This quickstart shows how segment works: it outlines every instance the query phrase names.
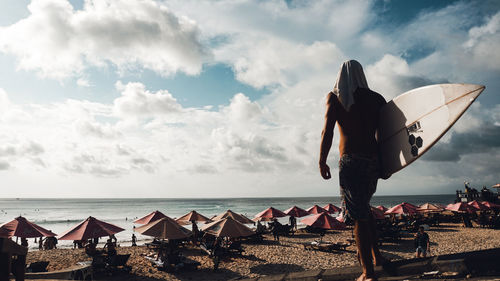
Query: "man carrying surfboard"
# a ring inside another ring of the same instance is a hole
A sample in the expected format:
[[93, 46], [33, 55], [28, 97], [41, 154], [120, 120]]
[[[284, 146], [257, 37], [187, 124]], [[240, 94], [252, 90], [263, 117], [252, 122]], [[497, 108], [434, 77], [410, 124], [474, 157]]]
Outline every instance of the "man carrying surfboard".
[[339, 151], [340, 155], [339, 168], [339, 177], [342, 200], [342, 212], [345, 222], [353, 221], [355, 226], [354, 230], [359, 260], [363, 268], [363, 273], [357, 280], [376, 280], [374, 272], [374, 265], [381, 265], [385, 260], [378, 251], [375, 223], [370, 208], [370, 200], [375, 191], [380, 172], [377, 141], [375, 135], [378, 128], [379, 110], [387, 102], [381, 95], [369, 89], [361, 64], [353, 59], [343, 63], [338, 74], [334, 90], [328, 94], [324, 130], [323, 128], [319, 164], [321, 174], [324, 179], [331, 179], [330, 169], [326, 162], [332, 143], [335, 124], [339, 123], [340, 138]]

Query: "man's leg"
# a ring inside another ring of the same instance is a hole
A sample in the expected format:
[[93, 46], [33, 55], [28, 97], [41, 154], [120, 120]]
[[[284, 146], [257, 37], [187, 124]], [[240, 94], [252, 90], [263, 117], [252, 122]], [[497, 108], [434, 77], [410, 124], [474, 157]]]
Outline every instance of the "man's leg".
[[374, 276], [374, 271], [372, 253], [371, 237], [370, 228], [370, 224], [368, 220], [356, 220], [354, 230], [358, 254], [363, 270], [363, 275], [357, 280], [373, 280]]
[[370, 225], [371, 249], [373, 260], [374, 265], [378, 266], [381, 265], [387, 261], [381, 254], [378, 247], [378, 238], [377, 234], [376, 223], [372, 215], [369, 220]]

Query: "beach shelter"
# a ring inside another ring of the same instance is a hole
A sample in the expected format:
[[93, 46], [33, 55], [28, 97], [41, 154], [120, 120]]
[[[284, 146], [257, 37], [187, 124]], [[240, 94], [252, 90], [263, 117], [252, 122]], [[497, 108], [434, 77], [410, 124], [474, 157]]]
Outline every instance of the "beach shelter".
[[209, 234], [213, 235], [217, 237], [228, 237], [233, 238], [250, 236], [256, 233], [242, 223], [230, 217], [226, 217], [226, 218], [210, 223], [202, 227], [202, 231]]
[[24, 238], [47, 237], [54, 237], [58, 235], [36, 224], [29, 221], [25, 218], [20, 216], [13, 220], [2, 225], [0, 227], [1, 232], [5, 234], [9, 237], [14, 236]]
[[319, 206], [317, 205], [315, 205], [311, 207], [306, 210], [309, 214], [319, 214], [324, 212], [328, 212]]
[[279, 210], [272, 207], [270, 207], [257, 214], [253, 220], [256, 221], [269, 221], [274, 219], [275, 218], [284, 217], [288, 215]]
[[165, 217], [158, 220], [153, 221], [145, 225], [135, 228], [135, 231], [144, 235], [165, 239], [183, 239], [189, 237], [192, 233], [187, 229], [181, 226], [174, 220], [168, 217]]
[[165, 215], [161, 212], [157, 210], [141, 218], [136, 220], [134, 223], [141, 224], [147, 224], [153, 221], [158, 220], [167, 216]]
[[463, 213], [467, 212], [471, 213], [475, 212], [475, 208], [472, 207], [467, 204], [468, 203], [462, 202], [457, 202], [459, 203], [451, 204], [447, 205], [445, 209], [454, 212], [459, 212]]
[[60, 236], [59, 240], [84, 240], [101, 237], [108, 236], [124, 231], [124, 229], [109, 223], [102, 221], [91, 216], [77, 225], [71, 228]]
[[224, 219], [228, 217], [229, 217], [241, 223], [246, 224], [254, 224], [256, 223], [245, 216], [234, 212], [230, 210], [227, 210], [227, 211], [211, 218], [212, 221], [216, 221]]
[[301, 222], [307, 225], [318, 228], [335, 230], [345, 229], [346, 225], [335, 218], [329, 215], [325, 212], [318, 214], [306, 218], [301, 220]]
[[387, 214], [391, 214], [408, 215], [412, 215], [417, 213], [416, 209], [418, 208], [415, 206], [405, 202], [402, 203], [397, 205], [389, 209], [384, 213]]
[[490, 209], [486, 206], [475, 200], [474, 200], [470, 202], [469, 201], [468, 205], [474, 208], [478, 211], [485, 211]]
[[481, 202], [480, 203], [490, 209], [495, 210], [500, 210], [500, 205], [486, 201], [483, 201]]
[[375, 207], [371, 206], [371, 210], [373, 217], [377, 220], [384, 220], [385, 218], [384, 212], [381, 210]]
[[374, 207], [384, 212], [384, 213], [389, 209], [385, 207], [386, 206], [381, 205]]
[[176, 220], [177, 223], [187, 225], [185, 224], [189, 224], [194, 221], [195, 222], [206, 222], [210, 221], [210, 219], [200, 214], [194, 210], [182, 216], [177, 219]]
[[296, 206], [294, 206], [284, 211], [285, 214], [290, 216], [299, 217], [307, 216], [310, 214], [305, 210]]
[[440, 212], [444, 210], [445, 209], [436, 204], [428, 203], [424, 203], [417, 208], [417, 212]]
[[330, 214], [339, 213], [341, 212], [341, 208], [338, 207], [332, 204], [328, 204], [323, 207], [324, 211], [325, 210]]

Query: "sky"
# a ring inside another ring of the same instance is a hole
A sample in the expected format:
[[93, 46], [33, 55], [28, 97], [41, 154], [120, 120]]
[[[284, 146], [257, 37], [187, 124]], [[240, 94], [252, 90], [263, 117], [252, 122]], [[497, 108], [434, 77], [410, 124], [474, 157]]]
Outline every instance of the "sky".
[[413, 88], [438, 83], [469, 83], [486, 85], [486, 89], [471, 107], [434, 147], [414, 163], [379, 184], [376, 195], [448, 194], [462, 188], [465, 180], [475, 187], [490, 186], [500, 181], [500, 1], [320, 1], [175, 0], [169, 1], [137, 0], [1, 0], [0, 5], [0, 178], [2, 182], [2, 197], [165, 197], [169, 198], [335, 196], [339, 195], [337, 135], [328, 161], [334, 175], [330, 181], [322, 180], [318, 168], [320, 137], [324, 119], [326, 94], [332, 90], [340, 64], [347, 59], [357, 59], [364, 67], [369, 87], [389, 100]]

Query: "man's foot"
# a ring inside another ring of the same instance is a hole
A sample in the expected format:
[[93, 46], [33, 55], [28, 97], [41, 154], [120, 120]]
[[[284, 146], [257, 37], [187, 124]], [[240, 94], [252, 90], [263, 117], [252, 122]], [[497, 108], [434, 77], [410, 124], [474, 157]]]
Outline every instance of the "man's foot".
[[370, 277], [363, 273], [364, 274], [362, 274], [355, 280], [358, 281], [378, 281], [378, 279], [374, 276], [370, 276]]

